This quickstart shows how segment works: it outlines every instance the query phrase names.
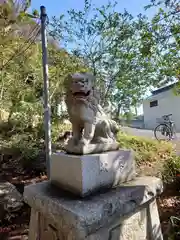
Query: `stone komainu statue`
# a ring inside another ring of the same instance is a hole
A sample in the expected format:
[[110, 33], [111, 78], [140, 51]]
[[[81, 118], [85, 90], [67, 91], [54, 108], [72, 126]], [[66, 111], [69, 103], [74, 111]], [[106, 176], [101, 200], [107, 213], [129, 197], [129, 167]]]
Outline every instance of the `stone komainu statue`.
[[75, 73], [67, 76], [64, 83], [66, 94], [65, 102], [66, 102], [68, 114], [69, 114], [70, 121], [72, 124], [73, 137], [68, 141], [75, 145], [80, 145], [78, 144], [84, 145], [102, 143], [111, 143], [116, 141], [115, 137], [118, 131], [119, 131], [119, 127], [116, 122], [112, 120], [107, 117], [99, 103], [99, 97], [97, 92], [94, 88], [95, 78], [92, 74], [88, 73]]

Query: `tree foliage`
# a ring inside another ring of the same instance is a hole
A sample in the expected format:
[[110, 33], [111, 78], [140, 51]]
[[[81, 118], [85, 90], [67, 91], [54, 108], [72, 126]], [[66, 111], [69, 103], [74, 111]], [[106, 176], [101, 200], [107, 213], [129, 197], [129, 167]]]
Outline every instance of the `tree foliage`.
[[[97, 81], [96, 83], [100, 90], [102, 105], [107, 106], [110, 102], [115, 116], [119, 117], [120, 111], [129, 112], [131, 107], [136, 106], [140, 104], [147, 90], [151, 87], [156, 87], [172, 81], [175, 78], [179, 78], [180, 61], [179, 54], [179, 40], [180, 34], [179, 29], [179, 16], [180, 8], [177, 0], [161, 1], [152, 0], [146, 8], [156, 8], [157, 12], [151, 20], [141, 14], [135, 18], [125, 10], [121, 13], [116, 10], [116, 2], [110, 2], [98, 8], [92, 4], [89, 0], [85, 0], [83, 10], [78, 10], [70, 9], [67, 14], [52, 18], [48, 30], [48, 44], [49, 66], [50, 90], [50, 97], [52, 106], [56, 106], [63, 98], [63, 81], [65, 76], [69, 73], [88, 70], [92, 71], [96, 76]], [[8, 0], [0, 6], [0, 51], [2, 54], [0, 61], [0, 101], [1, 107], [7, 107], [10, 112], [10, 116], [19, 109], [22, 104], [30, 106], [34, 106], [36, 113], [42, 114], [42, 103], [43, 85], [41, 65], [40, 24], [39, 15], [36, 10], [30, 15], [27, 10], [32, 1], [25, 0], [19, 1]], [[27, 107], [27, 112], [33, 111], [33, 107]]]
[[[41, 45], [39, 40], [40, 28], [40, 20], [33, 15], [26, 13], [27, 6], [24, 1], [12, 2], [14, 1], [7, 1], [1, 8], [2, 12], [8, 10], [7, 19], [3, 15], [4, 22], [1, 22], [0, 37], [0, 52], [2, 53], [0, 63], [0, 107], [9, 111], [9, 121], [14, 117], [18, 119], [18, 122], [22, 117], [22, 122], [25, 121], [25, 126], [32, 122], [33, 115], [42, 115], [43, 113], [42, 105], [43, 89], [42, 66], [42, 54]], [[83, 64], [74, 56], [67, 53], [67, 51], [54, 44], [54, 42], [50, 38], [48, 43], [49, 63], [50, 93], [52, 106], [57, 100], [59, 95], [63, 94], [62, 84], [65, 76], [70, 72], [79, 71], [83, 69]], [[10, 21], [14, 12], [16, 13], [13, 21]], [[20, 2], [22, 6], [18, 5]]]
[[141, 35], [142, 45], [143, 45], [142, 50], [143, 55], [149, 56], [151, 60], [157, 62], [157, 75], [159, 82], [158, 86], [168, 83], [175, 79], [179, 80], [180, 58], [180, 26], [179, 28], [180, 20], [180, 5], [178, 0], [165, 0], [159, 1], [155, 0], [151, 0], [150, 4], [144, 8], [146, 9], [151, 8], [158, 9], [157, 13], [153, 17], [151, 21], [147, 21], [146, 19], [142, 29]]
[[[141, 16], [135, 18], [125, 10], [121, 13], [117, 12], [115, 7], [117, 3], [109, 3], [98, 8], [94, 6], [87, 0], [85, 0], [84, 9], [81, 11], [76, 11], [72, 9], [68, 12], [67, 16], [53, 17], [51, 25], [51, 35], [58, 37], [60, 41], [65, 43], [72, 52], [83, 60], [87, 67], [89, 67], [96, 76], [98, 85], [101, 92], [102, 105], [106, 105], [109, 99], [116, 107], [117, 117], [121, 108], [126, 111], [132, 105], [140, 103], [145, 93], [150, 86], [155, 86], [159, 83], [157, 70], [159, 62], [154, 60], [150, 54], [145, 54], [145, 46], [147, 49], [147, 44], [145, 40], [143, 40], [143, 35], [150, 35], [147, 28], [150, 24], [145, 17]], [[157, 59], [157, 51], [155, 56]]]

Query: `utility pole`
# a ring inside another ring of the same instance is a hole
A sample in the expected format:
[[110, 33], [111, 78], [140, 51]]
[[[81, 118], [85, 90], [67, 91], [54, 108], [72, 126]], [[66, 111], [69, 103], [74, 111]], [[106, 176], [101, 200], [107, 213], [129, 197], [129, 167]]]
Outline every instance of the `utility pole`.
[[45, 144], [46, 158], [47, 176], [49, 180], [50, 171], [50, 167], [51, 149], [51, 113], [49, 99], [49, 88], [48, 69], [48, 64], [47, 45], [46, 27], [47, 19], [46, 8], [43, 6], [41, 6], [40, 9], [41, 29], [42, 52], [42, 65], [43, 69], [44, 89], [43, 94], [44, 114], [44, 120], [45, 140]]

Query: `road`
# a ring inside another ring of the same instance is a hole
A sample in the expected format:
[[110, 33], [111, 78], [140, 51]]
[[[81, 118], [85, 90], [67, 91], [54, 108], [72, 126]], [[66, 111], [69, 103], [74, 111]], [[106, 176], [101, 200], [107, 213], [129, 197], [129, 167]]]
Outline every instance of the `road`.
[[[146, 137], [154, 139], [154, 134], [153, 130], [141, 129], [127, 127], [123, 127], [124, 131], [130, 134], [135, 136], [139, 136]], [[177, 139], [175, 140], [180, 140], [180, 133], [176, 133]]]

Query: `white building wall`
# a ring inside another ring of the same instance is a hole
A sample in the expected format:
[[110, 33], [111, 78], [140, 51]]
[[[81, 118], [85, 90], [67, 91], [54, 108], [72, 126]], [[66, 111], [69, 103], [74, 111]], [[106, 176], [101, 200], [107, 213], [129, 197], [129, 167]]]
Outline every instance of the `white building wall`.
[[[143, 102], [144, 122], [145, 128], [150, 129], [154, 129], [157, 125], [157, 118], [161, 118], [163, 116], [161, 115], [172, 114], [172, 120], [175, 122], [176, 126], [176, 130], [180, 132], [180, 96], [176, 96], [171, 89], [171, 90], [166, 91], [158, 94], [157, 95], [153, 95], [147, 99]], [[158, 106], [152, 107], [150, 107], [150, 102], [154, 101], [157, 100], [158, 102]]]

